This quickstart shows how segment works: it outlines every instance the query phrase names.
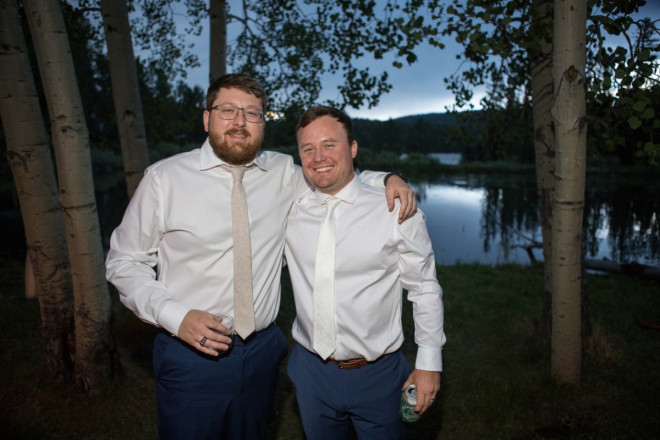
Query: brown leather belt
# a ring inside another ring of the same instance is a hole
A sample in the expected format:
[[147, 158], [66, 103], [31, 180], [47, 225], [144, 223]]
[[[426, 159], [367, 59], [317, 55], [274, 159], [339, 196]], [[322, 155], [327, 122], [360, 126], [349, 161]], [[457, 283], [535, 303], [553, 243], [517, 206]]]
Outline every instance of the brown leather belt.
[[357, 358], [341, 361], [332, 359], [328, 359], [328, 362], [337, 365], [340, 369], [344, 369], [348, 370], [360, 368], [370, 363], [370, 362], [363, 358]]

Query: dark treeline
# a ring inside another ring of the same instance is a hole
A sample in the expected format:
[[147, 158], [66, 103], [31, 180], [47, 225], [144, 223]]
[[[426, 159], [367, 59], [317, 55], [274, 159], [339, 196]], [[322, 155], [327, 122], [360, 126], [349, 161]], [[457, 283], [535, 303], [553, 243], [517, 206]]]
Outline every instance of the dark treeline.
[[[379, 157], [375, 164], [389, 164], [404, 155], [414, 158], [431, 153], [453, 152], [462, 154], [464, 162], [487, 162], [500, 161], [530, 165], [534, 165], [534, 156], [531, 106], [520, 105], [505, 109], [416, 115], [382, 121], [355, 118], [355, 131], [362, 157]], [[165, 75], [156, 68], [140, 66], [140, 83], [151, 158], [152, 162], [177, 152], [197, 147], [206, 137], [202, 125], [205, 91], [198, 87], [192, 88], [180, 81], [175, 87], [168, 82]], [[650, 134], [644, 130], [632, 130], [625, 118], [626, 109], [617, 104], [596, 106], [592, 104], [588, 142], [590, 162], [614, 167], [647, 164], [648, 159], [637, 154], [648, 139]], [[90, 128], [93, 144], [102, 152], [110, 153], [114, 158], [111, 162], [120, 167], [120, 155], [110, 95], [104, 91], [109, 85], [109, 77], [98, 77], [105, 84], [96, 86], [97, 96], [90, 94], [86, 97], [97, 112], [102, 112], [106, 117]], [[295, 119], [272, 119], [267, 122], [265, 148], [281, 150], [295, 155]], [[646, 90], [647, 99], [656, 114], [660, 114], [660, 85]], [[612, 142], [611, 132], [617, 133], [618, 140]], [[607, 130], [602, 129], [607, 122]]]

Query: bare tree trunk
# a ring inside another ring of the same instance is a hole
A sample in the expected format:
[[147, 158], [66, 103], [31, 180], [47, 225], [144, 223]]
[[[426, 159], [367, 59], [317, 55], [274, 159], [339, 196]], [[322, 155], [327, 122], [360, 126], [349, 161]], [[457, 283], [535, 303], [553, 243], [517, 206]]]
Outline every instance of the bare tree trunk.
[[108, 51], [110, 73], [114, 103], [124, 167], [125, 178], [129, 199], [133, 195], [141, 179], [145, 169], [149, 164], [149, 158], [144, 119], [128, 16], [128, 9], [125, 0], [101, 0], [101, 8]]
[[[552, 54], [552, 41], [542, 37], [539, 41], [538, 51], [531, 55], [533, 116], [537, 185], [540, 202], [540, 215], [542, 227], [544, 266], [544, 288], [542, 300], [543, 305], [538, 328], [543, 337], [549, 338], [551, 333], [552, 249], [551, 233], [552, 217], [552, 203], [554, 191], [554, 172], [555, 150], [551, 111], [553, 100]], [[545, 29], [552, 29], [552, 0], [534, 0], [534, 26], [540, 30], [541, 35]]]
[[225, 0], [209, 0], [210, 30], [210, 82], [226, 73], [226, 2]]
[[111, 304], [107, 283], [104, 277], [104, 262], [92, 175], [88, 133], [72, 60], [69, 43], [59, 0], [25, 0], [24, 4], [34, 44], [50, 115], [52, 136], [55, 149], [61, 204], [64, 210], [67, 241], [74, 287], [75, 353], [74, 367], [77, 379], [86, 391], [95, 394], [111, 381], [119, 366], [110, 330]]
[[73, 300], [70, 267], [66, 245], [64, 220], [57, 196], [57, 184], [50, 152], [50, 140], [43, 121], [35, 84], [27, 53], [27, 49], [15, 0], [0, 0], [0, 57], [2, 64], [0, 71], [0, 112], [7, 143], [7, 155], [16, 186], [27, 240], [28, 256], [27, 264], [32, 266], [35, 284], [35, 291], [40, 304], [41, 320], [41, 337], [44, 359], [43, 376], [45, 380], [67, 381], [71, 379], [73, 370], [69, 342], [73, 340]]
[[558, 381], [578, 385], [581, 379], [581, 366], [582, 344], [581, 337], [582, 271], [582, 231], [585, 185], [586, 155], [586, 144], [585, 57], [587, 5], [583, 0], [554, 0], [554, 46], [553, 69], [555, 100], [552, 113], [554, 120], [556, 153], [555, 176], [555, 192], [553, 205], [552, 248], [552, 374]]

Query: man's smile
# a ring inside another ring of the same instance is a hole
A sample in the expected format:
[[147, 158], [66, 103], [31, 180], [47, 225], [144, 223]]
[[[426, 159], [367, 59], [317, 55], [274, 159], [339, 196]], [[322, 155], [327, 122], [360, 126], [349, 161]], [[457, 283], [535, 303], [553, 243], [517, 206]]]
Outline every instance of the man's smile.
[[331, 170], [335, 167], [333, 166], [322, 166], [324, 167], [314, 168], [314, 171], [321, 173], [330, 171]]

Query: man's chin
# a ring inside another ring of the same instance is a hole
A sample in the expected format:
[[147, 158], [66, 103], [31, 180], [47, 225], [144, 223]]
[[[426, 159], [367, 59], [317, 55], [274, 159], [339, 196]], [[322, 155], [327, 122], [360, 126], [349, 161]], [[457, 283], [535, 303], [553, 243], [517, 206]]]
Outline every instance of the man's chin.
[[321, 176], [317, 175], [312, 178], [308, 179], [318, 188], [326, 188], [333, 185], [336, 181], [329, 176]]
[[214, 146], [213, 149], [217, 157], [229, 164], [234, 165], [242, 165], [246, 163], [251, 162], [255, 158], [259, 148], [235, 148], [237, 147], [232, 148], [222, 147], [219, 148]]
[[335, 185], [334, 182], [331, 182], [318, 180], [315, 182], [310, 180], [310, 181], [317, 191], [328, 194], [332, 193], [335, 189]]

